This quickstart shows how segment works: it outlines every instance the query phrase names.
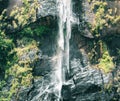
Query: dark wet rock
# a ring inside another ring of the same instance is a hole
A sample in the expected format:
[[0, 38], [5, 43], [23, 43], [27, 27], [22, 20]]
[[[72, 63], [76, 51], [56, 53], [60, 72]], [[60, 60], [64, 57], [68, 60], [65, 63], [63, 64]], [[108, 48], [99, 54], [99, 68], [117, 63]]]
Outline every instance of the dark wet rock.
[[70, 101], [71, 97], [71, 89], [69, 85], [63, 85], [61, 90], [62, 92], [61, 93], [63, 101]]
[[[102, 91], [102, 88], [105, 82], [106, 85], [109, 81], [110, 77], [111, 76], [107, 76], [109, 75], [102, 77], [104, 78], [100, 77], [104, 74], [101, 75], [101, 74], [98, 70], [88, 69], [85, 70], [83, 69], [84, 70], [78, 73], [77, 72], [75, 76], [74, 74], [73, 80], [75, 84], [73, 89], [72, 92], [73, 96], [75, 96], [79, 95], [79, 97], [82, 97], [87, 95], [95, 93], [94, 94], [97, 95], [96, 93]], [[87, 101], [88, 97], [86, 97], [85, 96], [83, 101]], [[97, 96], [94, 96], [94, 99], [96, 99], [95, 97]], [[90, 101], [94, 101], [95, 100], [90, 100]], [[77, 97], [75, 98], [79, 99]], [[90, 96], [89, 97], [91, 99]], [[78, 100], [76, 100], [78, 101], [80, 101]], [[81, 101], [83, 100], [80, 100]]]
[[[96, 69], [94, 69], [90, 67], [81, 67], [81, 68], [78, 66], [75, 67], [74, 65], [74, 70], [75, 68], [79, 70], [77, 71], [71, 71], [71, 73], [75, 75], [72, 76], [72, 80], [74, 81], [74, 85], [72, 85], [72, 93], [73, 97], [76, 97], [76, 100], [74, 101], [86, 101], [88, 100], [93, 101], [97, 98], [95, 97], [100, 97], [101, 95], [102, 94], [97, 94], [97, 93], [102, 91], [103, 85], [108, 83], [111, 77], [111, 75], [109, 74], [106, 75], [104, 74], [100, 71]], [[76, 61], [78, 61], [77, 59]], [[79, 62], [78, 63], [79, 65]]]
[[38, 62], [35, 62], [37, 63], [33, 66], [35, 67], [33, 70], [33, 75], [39, 76], [43, 76], [49, 73], [50, 72], [52, 68], [51, 69], [52, 63], [52, 62], [49, 58], [49, 57], [44, 55], [44, 56], [41, 57]]

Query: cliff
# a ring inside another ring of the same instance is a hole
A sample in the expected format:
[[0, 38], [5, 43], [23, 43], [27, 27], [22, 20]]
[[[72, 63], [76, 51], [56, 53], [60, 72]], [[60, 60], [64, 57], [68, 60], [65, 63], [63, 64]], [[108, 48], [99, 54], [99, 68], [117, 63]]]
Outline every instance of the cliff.
[[[15, 7], [12, 6], [20, 3], [13, 3], [12, 1], [6, 5], [4, 0], [0, 0], [0, 5], [5, 4], [0, 10], [0, 48], [0, 87], [0, 101], [57, 101], [58, 95], [57, 97], [54, 89], [57, 84], [54, 84], [51, 78], [55, 78], [53, 72], [55, 70], [54, 66], [58, 58], [56, 55], [58, 46], [57, 44], [59, 20], [58, 12], [57, 7], [56, 0], [33, 0], [35, 1], [27, 0], [19, 1], [21, 4]], [[77, 18], [79, 22], [78, 24], [74, 23], [72, 26], [72, 32], [70, 42], [70, 73], [66, 72], [66, 77], [67, 81], [62, 87], [61, 92], [61, 96], [60, 100], [67, 101], [119, 101], [120, 91], [120, 87], [119, 83], [120, 75], [119, 70], [120, 72], [120, 44], [119, 46], [120, 38], [120, 29], [119, 31], [120, 23], [120, 1], [88, 0], [73, 0], [72, 2], [73, 12], [74, 18]], [[10, 5], [12, 2], [13, 5]]]

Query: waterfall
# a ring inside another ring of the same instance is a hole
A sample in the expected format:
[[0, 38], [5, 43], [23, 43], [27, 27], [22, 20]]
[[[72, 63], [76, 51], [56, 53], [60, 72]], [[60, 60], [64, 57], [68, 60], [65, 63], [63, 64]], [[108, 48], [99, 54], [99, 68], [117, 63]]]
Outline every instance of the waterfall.
[[71, 35], [71, 17], [72, 13], [71, 0], [57, 0], [57, 4], [59, 15], [58, 14], [59, 18], [59, 26], [58, 37], [59, 35], [58, 40], [58, 50], [57, 52], [59, 53], [57, 53], [59, 57], [57, 61], [57, 68], [56, 75], [58, 79], [59, 96], [61, 97], [61, 91], [62, 85], [64, 85], [66, 81], [66, 71], [68, 74], [69, 70], [69, 42]]
[[[57, 0], [56, 4], [57, 6], [59, 22], [58, 20], [59, 30], [58, 30], [57, 49], [57, 53], [54, 55], [52, 60], [55, 60], [55, 63], [53, 63], [53, 68], [55, 68], [52, 72], [48, 78], [50, 77], [50, 81], [46, 83], [45, 84], [45, 79], [42, 80], [43, 84], [38, 91], [39, 92], [41, 92], [38, 95], [34, 97], [31, 101], [36, 101], [38, 99], [42, 99], [39, 101], [57, 101], [61, 101], [62, 100], [62, 96], [61, 91], [63, 86], [66, 84], [67, 80], [66, 76], [68, 76], [70, 68], [69, 70], [69, 43], [71, 36], [71, 31], [72, 23], [76, 23], [78, 22], [76, 17], [73, 16], [72, 7], [72, 1], [70, 0]], [[51, 99], [53, 100], [50, 99], [53, 98], [51, 95], [52, 93], [55, 97], [55, 100]], [[43, 99], [42, 97], [43, 95]]]
[[[59, 29], [58, 36], [59, 34], [58, 43], [58, 54], [60, 54], [60, 61], [58, 60], [60, 64], [59, 67], [60, 65], [59, 71], [61, 71], [62, 77], [62, 82], [65, 82], [65, 72], [63, 71], [67, 70], [68, 73], [69, 71], [69, 42], [71, 35], [71, 19], [72, 13], [71, 0], [57, 0], [58, 8], [59, 14], [58, 12], [59, 16]], [[64, 57], [64, 62], [63, 60]], [[65, 68], [67, 69], [64, 69]]]

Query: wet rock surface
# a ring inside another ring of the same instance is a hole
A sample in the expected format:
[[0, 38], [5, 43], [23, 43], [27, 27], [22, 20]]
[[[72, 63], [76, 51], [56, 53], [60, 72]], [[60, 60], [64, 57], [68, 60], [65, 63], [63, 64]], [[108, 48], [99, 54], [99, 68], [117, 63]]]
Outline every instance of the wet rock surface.
[[[92, 101], [97, 100], [96, 97], [99, 98], [102, 96], [102, 93], [99, 92], [104, 92], [103, 89], [104, 84], [107, 84], [109, 81], [111, 77], [111, 75], [109, 74], [106, 75], [104, 74], [100, 71], [96, 69], [94, 69], [90, 67], [82, 67], [80, 68], [76, 66], [76, 70], [77, 69], [79, 70], [77, 71], [70, 72], [75, 75], [72, 76], [72, 81], [73, 79], [74, 83], [72, 86], [72, 92], [71, 90], [73, 97], [77, 98], [76, 99], [72, 101]], [[106, 101], [106, 99], [104, 96], [104, 101]], [[73, 68], [71, 69], [75, 69], [75, 67]], [[102, 101], [101, 99], [100, 101]]]
[[[63, 101], [93, 101], [97, 100], [104, 101], [110, 101], [106, 99], [107, 96], [109, 100], [113, 96], [109, 97], [104, 91], [103, 86], [108, 83], [111, 77], [111, 74], [107, 74], [107, 75], [104, 74], [99, 70], [94, 69], [90, 67], [79, 67], [79, 60], [75, 59], [77, 60], [73, 60], [72, 63], [74, 63], [74, 67], [72, 67], [71, 73], [72, 75], [70, 79], [67, 83], [62, 86], [62, 90], [61, 93]], [[33, 84], [31, 88], [27, 88], [21, 89], [20, 98], [22, 98], [24, 97], [24, 100], [23, 99], [18, 101], [24, 101], [25, 101], [25, 98], [28, 101], [42, 101], [46, 100], [45, 98], [47, 94], [50, 96], [48, 100], [46, 101], [56, 101], [55, 99], [57, 98], [55, 94], [54, 96], [55, 91], [51, 96], [50, 90], [51, 92], [55, 85], [53, 85], [50, 83], [52, 75], [53, 76], [55, 76], [50, 73], [49, 73], [38, 79], [34, 80]], [[75, 67], [76, 62], [78, 62], [78, 63]], [[74, 69], [75, 71], [72, 70]], [[50, 100], [53, 99], [55, 100]]]

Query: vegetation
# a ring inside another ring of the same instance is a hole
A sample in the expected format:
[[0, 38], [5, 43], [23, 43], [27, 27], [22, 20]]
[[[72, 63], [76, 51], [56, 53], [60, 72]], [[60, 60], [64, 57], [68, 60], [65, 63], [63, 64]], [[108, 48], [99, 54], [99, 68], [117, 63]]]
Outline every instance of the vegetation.
[[95, 37], [99, 37], [104, 34], [106, 34], [102, 31], [108, 28], [112, 28], [113, 26], [113, 28], [119, 24], [120, 20], [119, 12], [118, 7], [114, 7], [113, 5], [113, 7], [109, 5], [109, 1], [99, 0], [95, 1], [97, 0], [88, 0], [88, 2], [92, 5], [91, 8], [91, 9], [94, 13], [95, 20], [91, 28], [91, 31]]
[[[119, 67], [116, 66], [119, 65], [120, 61], [120, 45], [119, 47], [120, 40], [119, 42], [120, 38], [119, 34], [120, 32], [116, 30], [119, 29], [120, 19], [119, 12], [119, 8], [112, 3], [108, 0], [88, 0], [89, 4], [91, 4], [91, 10], [93, 11], [95, 19], [93, 23], [94, 24], [88, 23], [87, 22], [88, 27], [93, 35], [94, 37], [93, 41], [90, 41], [88, 44], [89, 48], [88, 49], [88, 55], [92, 65], [98, 69], [102, 70], [105, 73], [111, 73], [113, 74], [113, 78], [109, 83], [104, 85], [104, 89], [107, 94], [111, 94], [113, 92], [116, 94], [112, 97], [111, 101], [118, 101], [120, 94], [120, 89], [119, 81], [120, 77], [119, 72]], [[114, 31], [111, 30], [115, 28], [115, 31], [113, 30]], [[106, 31], [109, 30], [111, 31]]]
[[[113, 50], [112, 48], [110, 45], [111, 45], [111, 41], [114, 39], [114, 35], [116, 35], [116, 33], [119, 37], [119, 31], [118, 33], [116, 32], [114, 33], [113, 31], [114, 34], [109, 37], [107, 37], [107, 34], [110, 35], [110, 33], [113, 33], [111, 32], [109, 33], [107, 33], [107, 29], [111, 29], [115, 27], [117, 28], [118, 25], [120, 21], [119, 18], [120, 17], [118, 13], [119, 12], [117, 7], [115, 8], [111, 6], [110, 7], [109, 1], [99, 0], [95, 1], [97, 0], [88, 0], [88, 1], [92, 6], [91, 5], [91, 10], [92, 10], [94, 14], [95, 20], [93, 24], [88, 23], [89, 26], [88, 27], [90, 28], [91, 32], [95, 38], [95, 40], [91, 43], [90, 48], [89, 57], [92, 64], [96, 64], [99, 66], [96, 66], [100, 68], [105, 72], [111, 72], [114, 68], [112, 67], [115, 67], [113, 60], [112, 56], [113, 57], [115, 57], [111, 54], [113, 54], [113, 51], [111, 52], [110, 50]], [[116, 50], [120, 48], [115, 47], [115, 48], [114, 50]], [[117, 55], [119, 56], [119, 52]], [[106, 36], [104, 39], [105, 34]], [[114, 51], [114, 53], [115, 52], [117, 51]]]
[[[0, 77], [0, 101], [11, 101], [12, 98], [13, 100], [13, 96], [15, 100], [17, 100], [19, 96], [19, 90], [23, 87], [28, 87], [32, 84], [33, 80], [34, 77], [32, 71], [34, 67], [34, 65], [38, 60], [39, 42], [37, 41], [37, 37], [39, 37], [39, 38], [43, 35], [49, 32], [49, 29], [47, 25], [41, 25], [39, 24], [35, 25], [31, 25], [29, 24], [36, 21], [36, 10], [39, 5], [37, 1], [38, 0], [35, 0], [31, 2], [28, 1], [30, 0], [22, 0], [22, 6], [14, 6], [8, 13], [7, 9], [3, 8], [0, 9], [1, 13], [0, 18], [0, 72], [1, 70]], [[3, 88], [8, 87], [9, 85], [9, 89], [5, 89]], [[0, 1], [0, 2], [4, 2], [2, 1]]]
[[[36, 63], [39, 59], [38, 55], [39, 51], [40, 42], [40, 38], [42, 39], [45, 35], [50, 37], [53, 36], [48, 34], [51, 30], [51, 24], [49, 21], [42, 24], [41, 23], [36, 21], [37, 9], [40, 5], [37, 0], [22, 0], [22, 5], [20, 6], [15, 6], [10, 9], [9, 12], [6, 8], [8, 4], [4, 4], [6, 0], [0, 0], [0, 32], [0, 72], [1, 70], [0, 77], [0, 101], [10, 101], [14, 98], [16, 101], [19, 97], [19, 91], [23, 88], [31, 87], [33, 80], [37, 77], [33, 76], [33, 70]], [[112, 43], [111, 40], [113, 40], [113, 36], [102, 38], [104, 29], [113, 27], [119, 25], [120, 20], [120, 16], [116, 14], [118, 10], [117, 8], [109, 8], [108, 4], [106, 1], [98, 0], [88, 0], [88, 2], [92, 4], [91, 8], [94, 13], [95, 17], [95, 21], [93, 25], [89, 23], [87, 23], [89, 27], [91, 32], [95, 38], [90, 42], [88, 43], [89, 51], [88, 55], [91, 62], [93, 64], [97, 67], [102, 70], [106, 73], [112, 72], [115, 68], [115, 63], [113, 60], [113, 56], [109, 53], [111, 53], [110, 50], [116, 50], [117, 60], [118, 64], [120, 61], [120, 47], [115, 48], [117, 49], [111, 49], [108, 43]], [[119, 73], [118, 73], [115, 80], [116, 84], [115, 85], [118, 93], [120, 92], [119, 85], [118, 86], [119, 80]], [[112, 82], [109, 87], [106, 88], [110, 90], [113, 88]], [[82, 1], [79, 1], [78, 5], [79, 3], [82, 7]], [[82, 11], [82, 8], [78, 8], [75, 10], [81, 9]], [[6, 6], [1, 6], [3, 4]], [[5, 88], [10, 87], [7, 89]], [[110, 33], [105, 33], [108, 34]]]
[[97, 2], [93, 3], [93, 8], [92, 8], [95, 13], [95, 24], [92, 30], [93, 30], [94, 34], [97, 36], [103, 33], [100, 32], [100, 29], [101, 31], [106, 24], [106, 22], [105, 17], [104, 19], [106, 9], [107, 3], [102, 1], [95, 1]]
[[102, 70], [106, 73], [111, 72], [114, 68], [115, 66], [113, 62], [113, 58], [110, 56], [108, 48], [106, 44], [104, 44], [106, 43], [100, 40], [96, 42], [95, 41], [93, 45], [93, 42], [91, 46], [90, 45], [91, 48], [88, 54], [90, 60], [92, 64], [95, 64], [93, 65], [97, 64], [97, 67]]
[[3, 71], [13, 64], [12, 60], [16, 59], [15, 54], [16, 53], [12, 52], [12, 50], [14, 47], [14, 42], [13, 44], [12, 39], [8, 39], [5, 35], [4, 32], [1, 31], [0, 34], [0, 62], [1, 60], [0, 65], [0, 70], [4, 70]]
[[15, 65], [10, 68], [10, 69], [6, 71], [6, 78], [10, 77], [11, 76], [13, 78], [11, 82], [11, 86], [9, 91], [8, 92], [8, 99], [10, 99], [14, 96], [16, 99], [17, 100], [18, 96], [19, 92], [18, 94], [19, 90], [19, 89], [22, 89], [20, 88], [24, 86], [25, 87], [29, 87], [31, 85], [33, 77], [32, 74], [31, 69], [32, 71], [32, 68], [25, 66], [27, 67], [23, 66], [25, 67], [21, 67], [17, 64], [15, 64]]
[[111, 56], [110, 56], [106, 46], [106, 44], [103, 44], [101, 48], [102, 48], [102, 56], [99, 60], [99, 62], [98, 67], [102, 69], [102, 71], [103, 69], [105, 73], [111, 72], [114, 68], [115, 66], [113, 62], [113, 60]]

